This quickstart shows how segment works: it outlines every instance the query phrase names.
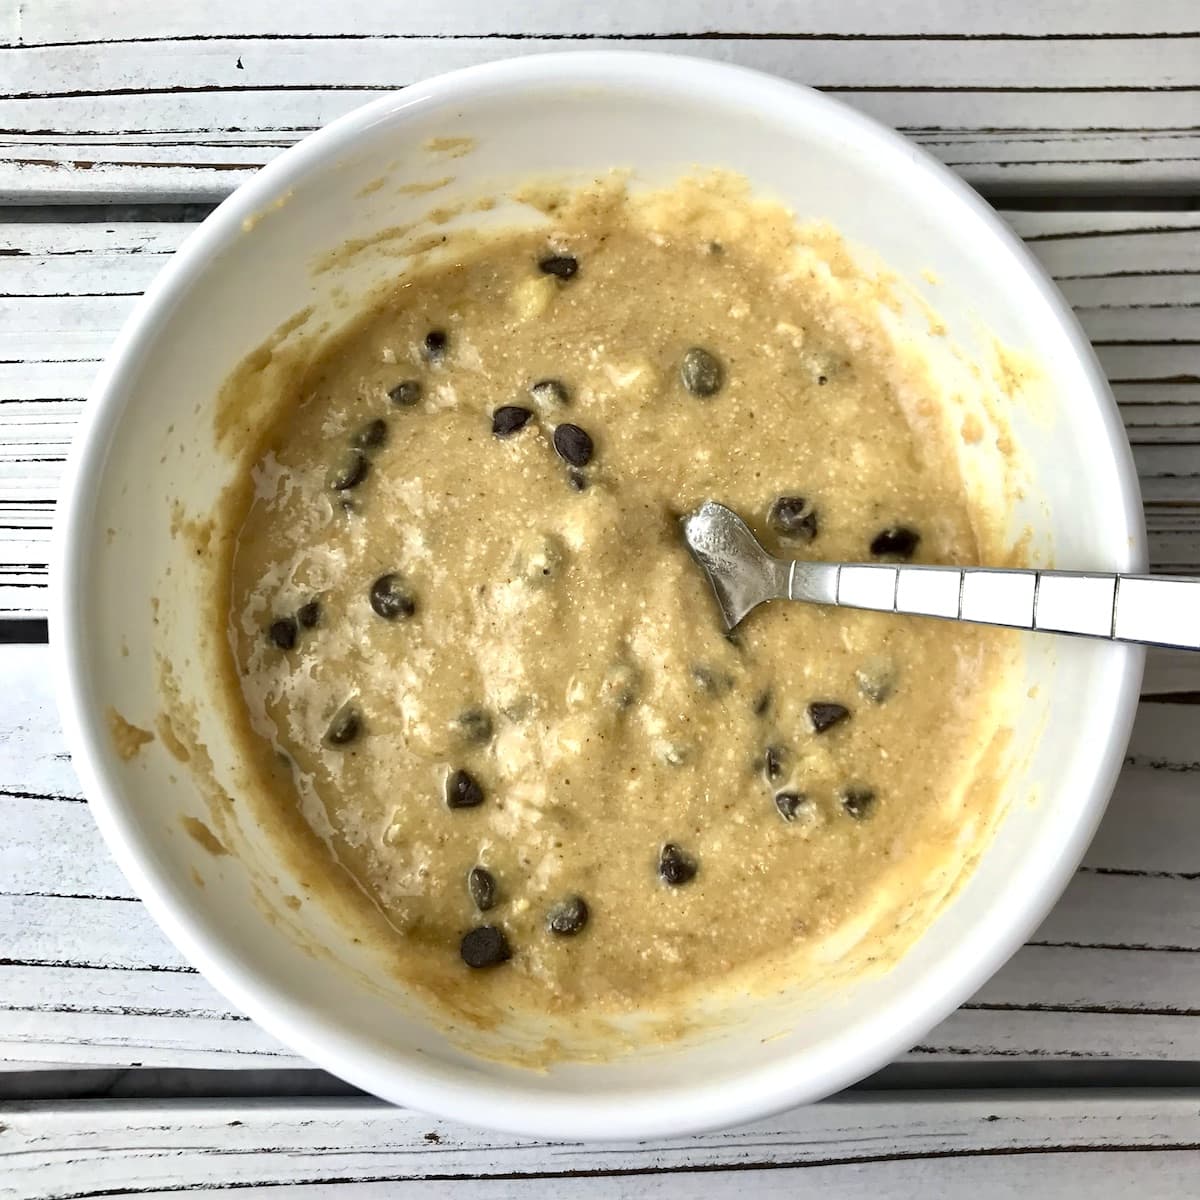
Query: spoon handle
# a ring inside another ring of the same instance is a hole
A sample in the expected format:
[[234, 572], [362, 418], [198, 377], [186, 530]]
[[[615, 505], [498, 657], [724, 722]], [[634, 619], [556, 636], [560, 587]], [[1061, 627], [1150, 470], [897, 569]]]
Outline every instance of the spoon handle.
[[1200, 649], [1200, 578], [1057, 571], [870, 564], [833, 564], [796, 561], [789, 564], [787, 593], [790, 599], [851, 607], [1185, 649]]

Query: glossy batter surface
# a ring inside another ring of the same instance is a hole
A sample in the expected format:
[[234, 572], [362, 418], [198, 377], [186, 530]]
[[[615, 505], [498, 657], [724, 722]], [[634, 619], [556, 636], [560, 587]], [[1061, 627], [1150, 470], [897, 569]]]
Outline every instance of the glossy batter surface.
[[[757, 611], [731, 639], [721, 633], [712, 597], [681, 541], [677, 517], [711, 496], [743, 514], [770, 550], [790, 557], [976, 563], [981, 555], [946, 423], [886, 352], [869, 287], [857, 294], [834, 238], [823, 240], [818, 273], [782, 210], [750, 211], [736, 195], [688, 188], [634, 203], [612, 186], [551, 201], [549, 228], [482, 241], [433, 271], [410, 277], [322, 356], [265, 442], [232, 563], [229, 621], [245, 719], [272, 766], [271, 805], [304, 818], [330, 886], [349, 886], [339, 862], [388, 918], [397, 968], [462, 1013], [662, 1006], [693, 988], [765, 978], [870, 910], [906, 904], [898, 880], [958, 870], [996, 806], [997, 782], [975, 768], [1002, 729], [994, 702], [1012, 662], [1008, 634], [964, 626], [778, 603]], [[842, 279], [836, 308], [824, 284]]]

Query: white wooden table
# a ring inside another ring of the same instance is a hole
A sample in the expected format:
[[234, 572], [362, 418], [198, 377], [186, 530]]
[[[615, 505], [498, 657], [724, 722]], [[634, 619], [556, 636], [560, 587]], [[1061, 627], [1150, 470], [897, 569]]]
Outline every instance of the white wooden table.
[[272, 1190], [272, 1196], [655, 1197], [833, 1194], [839, 1196], [1196, 1196], [1200, 1151], [1200, 660], [1154, 655], [1125, 771], [1100, 834], [1065, 897], [1028, 945], [975, 997], [893, 1067], [836, 1100], [731, 1132], [667, 1143], [553, 1145], [480, 1133], [362, 1099], [304, 1064], [216, 996], [155, 928], [102, 847], [71, 770], [48, 687], [44, 621], [47, 545], [64, 454], [96, 365], [140, 290], [206, 210], [282, 148], [385, 87], [482, 59], [592, 45], [653, 48], [741, 61], [820, 87], [905, 130], [985, 192], [1060, 282], [1096, 345], [1120, 403], [1142, 480], [1155, 570], [1200, 573], [1200, 5], [1194, 0], [1044, 0], [1039, 4], [982, 5], [974, 0], [735, 0], [642, 4], [529, 0], [213, 0], [192, 6], [150, 0], [0, 0], [0, 636], [0, 1197], [155, 1195], [198, 1188]]

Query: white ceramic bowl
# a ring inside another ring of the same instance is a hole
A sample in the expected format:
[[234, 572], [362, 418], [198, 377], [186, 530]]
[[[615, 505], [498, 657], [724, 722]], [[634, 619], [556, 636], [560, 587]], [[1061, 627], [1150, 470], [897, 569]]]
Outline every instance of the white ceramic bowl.
[[[815, 1008], [800, 998], [750, 1005], [721, 1034], [598, 1066], [564, 1065], [540, 1074], [479, 1059], [448, 1040], [317, 913], [305, 913], [308, 931], [335, 947], [327, 956], [306, 954], [297, 926], [277, 917], [289, 882], [268, 841], [250, 832], [220, 860], [180, 833], [180, 816], [203, 810], [184, 771], [154, 743], [128, 765], [116, 756], [103, 715], [110, 704], [137, 724], [151, 725], [157, 702], [150, 596], [171, 615], [167, 652], [222, 770], [221, 724], [205, 706], [206, 679], [190, 651], [201, 618], [182, 543], [171, 537], [170, 501], [204, 513], [228, 478], [229, 461], [213, 450], [212, 407], [221, 381], [236, 362], [304, 304], [340, 320], [333, 285], [365, 290], [396, 262], [367, 261], [348, 276], [310, 274], [314, 254], [423, 212], [430, 198], [363, 189], [390, 164], [426, 179], [427, 138], [468, 135], [479, 140], [472, 153], [445, 161], [446, 195], [484, 192], [490, 181], [553, 171], [574, 174], [628, 165], [649, 181], [667, 181], [697, 164], [733, 168], [807, 217], [826, 218], [919, 288], [923, 269], [941, 277], [933, 299], [958, 344], [983, 353], [979, 323], [1042, 365], [1053, 401], [1040, 412], [1008, 413], [1034, 482], [1022, 511], [1060, 567], [1141, 571], [1146, 557], [1138, 486], [1119, 416], [1099, 368], [1067, 305], [1018, 240], [965, 184], [904, 139], [818, 93], [749, 71], [675, 56], [587, 53], [524, 58], [456, 72], [377, 100], [291, 148], [220, 206], [165, 267], [122, 331], [86, 409], [60, 508], [51, 616], [63, 724], [92, 809], [120, 865], [172, 940], [233, 1003], [309, 1059], [377, 1095], [438, 1114], [527, 1134], [575, 1138], [664, 1136], [737, 1123], [832, 1093], [900, 1055], [964, 1000], [1030, 935], [1065, 886], [1104, 810], [1128, 738], [1143, 662], [1137, 648], [1030, 637], [1025, 672], [1037, 689], [1017, 725], [1009, 811], [966, 886], [895, 968]], [[190, 880], [194, 867], [210, 881], [202, 890]]]

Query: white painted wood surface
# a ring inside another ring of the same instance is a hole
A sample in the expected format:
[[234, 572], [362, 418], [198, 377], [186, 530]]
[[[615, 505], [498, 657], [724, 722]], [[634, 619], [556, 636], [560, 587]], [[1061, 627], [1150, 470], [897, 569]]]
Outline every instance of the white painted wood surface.
[[139, 1103], [87, 1102], [55, 1106], [0, 1104], [0, 1196], [29, 1200], [169, 1194], [184, 1184], [236, 1195], [470, 1198], [643, 1200], [647, 1198], [828, 1197], [863, 1200], [970, 1196], [982, 1200], [1026, 1194], [1063, 1200], [1192, 1195], [1200, 1158], [1200, 1101], [1193, 1092], [1077, 1091], [1031, 1093], [847, 1093], [836, 1100], [721, 1133], [663, 1142], [552, 1143], [482, 1134], [466, 1127], [364, 1101]]
[[[1200, 573], [1200, 212], [1186, 200], [1200, 192], [1200, 10], [1194, 0], [1050, 0], [1038, 5], [919, 0], [677, 0], [655, 5], [534, 0], [216, 0], [196, 5], [77, 0], [0, 0], [0, 619], [44, 612], [48, 534], [65, 451], [95, 370], [132, 302], [203, 211], [160, 206], [217, 200], [303, 134], [383, 90], [442, 70], [513, 54], [585, 48], [652, 49], [742, 62], [820, 87], [904, 130], [991, 195], [1043, 211], [1006, 212], [1074, 304], [1114, 386], [1139, 467], [1156, 570]], [[1200, 1154], [1200, 1091], [859, 1093], [724, 1134], [654, 1144], [554, 1145], [482, 1134], [363, 1101], [0, 1103], [0, 1197], [159, 1196], [199, 1187], [278, 1196], [593, 1198], [725, 1196], [931, 1196], [1195, 1196]], [[0, 1084], [19, 1068], [284, 1067], [305, 1065], [226, 1004], [167, 944], [108, 857], [77, 789], [49, 695], [46, 647], [0, 644]], [[973, 1068], [1057, 1060], [1183, 1064], [1200, 1058], [1200, 703], [1200, 659], [1154, 654], [1130, 751], [1112, 806], [1082, 868], [1048, 921], [1003, 970], [907, 1057]]]
[[[57, 729], [44, 645], [5, 648], [5, 689], [0, 701], [0, 946], [0, 1060], [14, 1067], [90, 1064], [117, 1066], [281, 1066], [301, 1063], [229, 1006], [184, 962], [147, 915], [110, 859], [82, 800]], [[1125, 769], [1109, 812], [1082, 868], [1063, 899], [1029, 944], [969, 1002], [914, 1049], [911, 1059], [983, 1062], [1028, 1058], [1200, 1061], [1200, 705], [1148, 700], [1142, 704]], [[1162, 654], [1153, 659], [1145, 691], [1200, 690], [1200, 660]]]
[[[55, 495], [75, 422], [97, 366], [138, 295], [193, 227], [189, 222], [11, 222], [0, 222], [0, 614], [39, 615], [44, 611], [47, 550]], [[1143, 484], [1153, 566], [1159, 571], [1185, 573], [1200, 570], [1200, 212], [1038, 212], [1008, 211], [1005, 215], [1059, 282], [1095, 344], [1121, 407]]]
[[226, 0], [204, 5], [111, 4], [110, 0], [10, 0], [7, 22], [0, 26], [0, 196], [23, 203], [69, 196], [97, 199], [210, 199], [220, 197], [283, 147], [380, 91], [448, 69], [507, 56], [593, 46], [684, 53], [739, 62], [822, 88], [906, 131], [977, 184], [1006, 189], [1090, 187], [1188, 188], [1200, 178], [1200, 128], [1196, 119], [1200, 64], [1192, 0], [1059, 0], [1038, 5], [985, 5], [969, 0], [818, 3], [781, 0], [687, 0], [655, 5], [570, 3], [565, 0], [428, 0], [277, 3], [273, 0]]

